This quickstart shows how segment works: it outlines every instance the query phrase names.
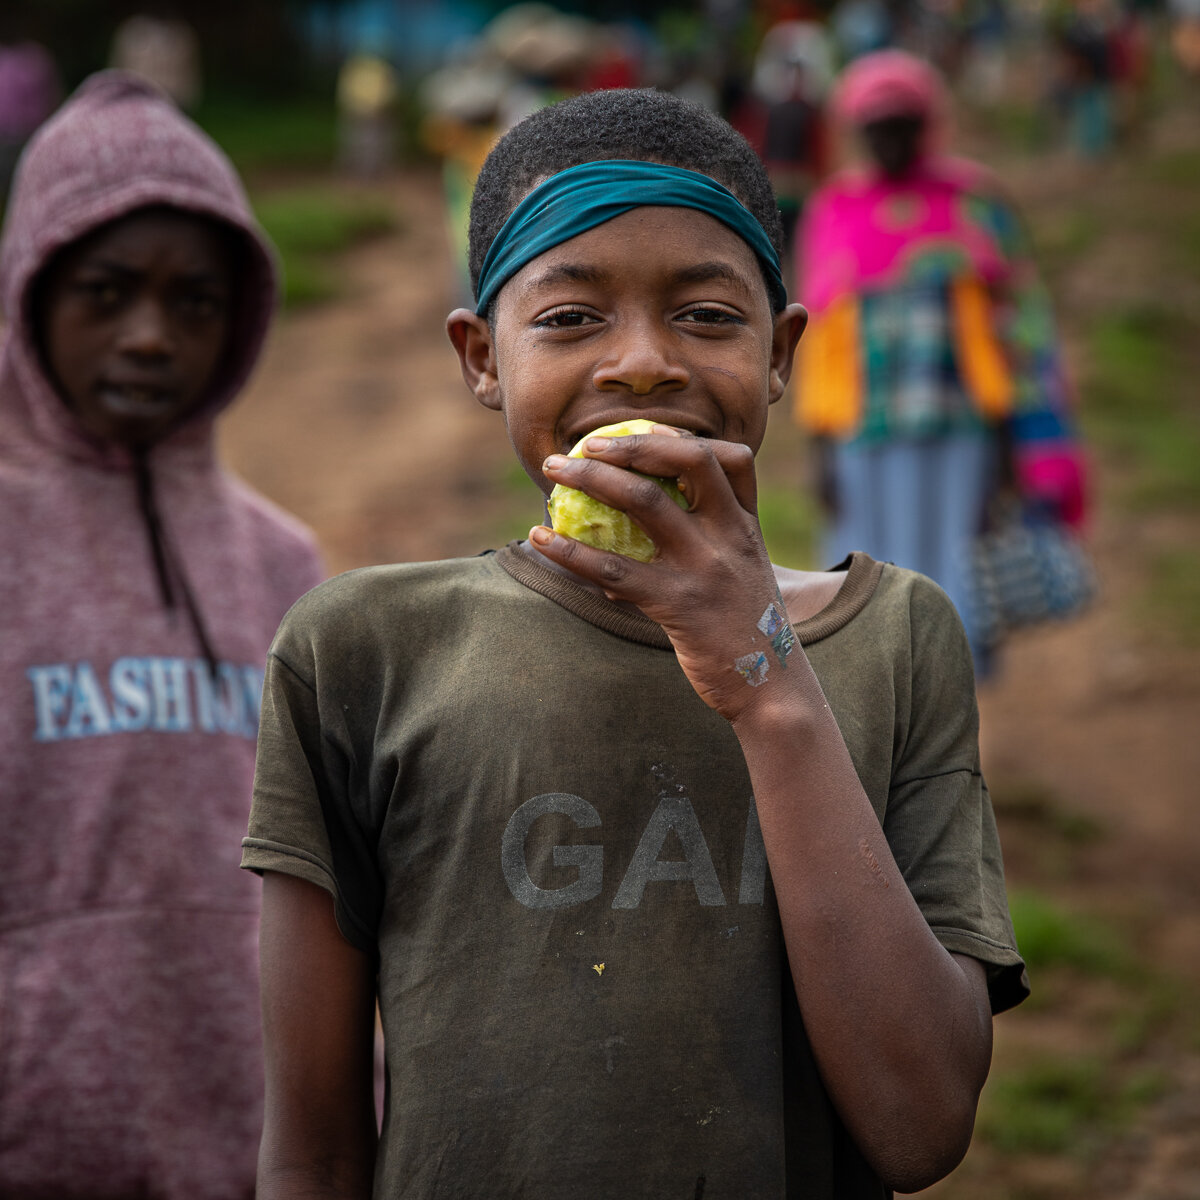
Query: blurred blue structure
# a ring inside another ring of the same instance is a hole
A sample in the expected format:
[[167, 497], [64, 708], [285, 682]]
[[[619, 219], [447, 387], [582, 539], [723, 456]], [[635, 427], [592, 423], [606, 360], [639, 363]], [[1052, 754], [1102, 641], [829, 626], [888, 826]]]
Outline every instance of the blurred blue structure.
[[441, 64], [454, 47], [475, 37], [494, 13], [495, 6], [460, 0], [450, 6], [439, 0], [358, 0], [336, 3], [326, 0], [312, 0], [303, 15], [301, 28], [315, 58], [337, 63], [353, 52], [366, 50], [385, 57], [405, 73], [421, 73]]

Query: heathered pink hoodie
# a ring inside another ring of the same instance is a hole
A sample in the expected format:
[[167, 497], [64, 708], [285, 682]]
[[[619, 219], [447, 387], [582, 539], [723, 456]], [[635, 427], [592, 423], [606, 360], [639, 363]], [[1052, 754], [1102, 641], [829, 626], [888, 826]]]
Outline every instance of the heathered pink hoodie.
[[[33, 138], [19, 167], [0, 249], [0, 290], [8, 331], [0, 351], [0, 1196], [225, 1199], [251, 1196], [263, 1101], [256, 958], [260, 881], [239, 870], [239, 847], [247, 821], [263, 663], [275, 627], [290, 604], [322, 577], [310, 534], [221, 469], [214, 455], [213, 419], [236, 395], [258, 357], [276, 302], [276, 272], [235, 175], [224, 155], [155, 90], [129, 76], [109, 71], [91, 78]], [[148, 455], [175, 606], [168, 608], [128, 452], [93, 441], [77, 424], [45, 377], [29, 324], [31, 284], [53, 253], [100, 224], [152, 203], [217, 217], [242, 232], [246, 250], [233, 347], [208, 402]], [[179, 599], [190, 586], [195, 613]]]

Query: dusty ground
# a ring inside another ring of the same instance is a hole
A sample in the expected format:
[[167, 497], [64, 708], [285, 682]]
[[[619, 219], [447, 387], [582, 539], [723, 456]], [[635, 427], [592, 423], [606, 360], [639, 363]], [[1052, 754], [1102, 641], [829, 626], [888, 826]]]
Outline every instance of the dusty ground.
[[[536, 496], [513, 483], [508, 446], [499, 417], [478, 407], [464, 387], [442, 327], [455, 290], [445, 251], [437, 176], [422, 169], [398, 175], [386, 185], [404, 224], [402, 232], [349, 253], [343, 264], [344, 292], [340, 301], [286, 317], [248, 396], [225, 424], [225, 453], [239, 473], [316, 528], [333, 571], [374, 562], [474, 553], [538, 519]], [[1200, 825], [1193, 816], [1200, 775], [1200, 656], [1129, 624], [1136, 598], [1136, 568], [1126, 549], [1139, 538], [1194, 539], [1195, 517], [1162, 518], [1154, 529], [1137, 527], [1105, 502], [1101, 463], [1099, 512], [1091, 536], [1104, 590], [1096, 610], [1073, 624], [1030, 634], [1011, 644], [999, 679], [981, 696], [985, 766], [995, 792], [1012, 886], [1050, 886], [1064, 903], [1113, 916], [1136, 934], [1140, 951], [1184, 978], [1191, 995], [1200, 979]], [[1162, 1063], [1170, 1084], [1131, 1124], [1085, 1159], [1025, 1156], [1017, 1163], [987, 1148], [973, 1151], [959, 1174], [936, 1190], [945, 1196], [1066, 1197], [1095, 1194], [1114, 1200], [1194, 1200], [1200, 1196], [1200, 1048], [1193, 1039], [1152, 1041], [1139, 1052]], [[1061, 987], [1054, 1004], [1020, 1010], [997, 1021], [997, 1066], [1038, 1046], [1085, 1046], [1096, 1030], [1094, 999]], [[1047, 806], [1059, 822], [1077, 815], [1094, 822], [1099, 835], [1071, 845], [1047, 865]], [[796, 442], [783, 412], [776, 412], [770, 436], [784, 454]]]
[[381, 190], [394, 199], [402, 231], [349, 252], [341, 264], [342, 293], [338, 301], [290, 315], [277, 330], [248, 397], [225, 424], [226, 448], [233, 467], [269, 495], [313, 525], [325, 547], [331, 572], [380, 561], [435, 558], [483, 549], [477, 500], [487, 497], [507, 445], [501, 421], [476, 404], [462, 381], [443, 324], [455, 291], [443, 231], [438, 176], [432, 171], [399, 174]]

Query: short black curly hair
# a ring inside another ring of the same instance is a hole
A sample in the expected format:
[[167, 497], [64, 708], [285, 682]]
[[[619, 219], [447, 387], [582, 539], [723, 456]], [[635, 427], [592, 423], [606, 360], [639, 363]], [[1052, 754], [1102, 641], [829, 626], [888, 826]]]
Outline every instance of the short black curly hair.
[[779, 212], [765, 168], [748, 142], [722, 118], [703, 107], [669, 93], [648, 89], [616, 89], [581, 94], [535, 112], [506, 133], [487, 156], [476, 182], [470, 210], [469, 267], [472, 287], [477, 297], [479, 274], [488, 248], [513, 209], [538, 182], [569, 167], [604, 159], [637, 159], [703, 172], [730, 190], [759, 221], [777, 252], [782, 254], [783, 238]]

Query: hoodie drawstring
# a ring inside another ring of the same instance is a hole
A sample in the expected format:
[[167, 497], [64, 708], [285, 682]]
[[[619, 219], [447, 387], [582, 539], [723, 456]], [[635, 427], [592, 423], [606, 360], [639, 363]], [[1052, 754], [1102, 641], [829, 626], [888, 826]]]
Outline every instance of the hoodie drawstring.
[[174, 575], [198, 643], [210, 670], [211, 677], [216, 681], [219, 665], [198, 606], [178, 558], [171, 550], [159, 513], [148, 457], [145, 450], [140, 450], [133, 455], [139, 508], [146, 527], [161, 597], [165, 609], [172, 611], [176, 608], [175, 593], [172, 581]]

